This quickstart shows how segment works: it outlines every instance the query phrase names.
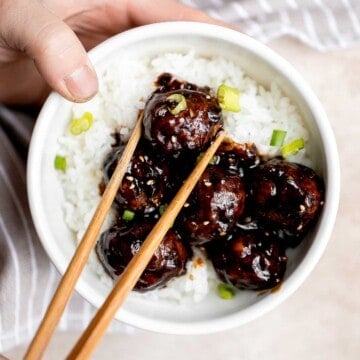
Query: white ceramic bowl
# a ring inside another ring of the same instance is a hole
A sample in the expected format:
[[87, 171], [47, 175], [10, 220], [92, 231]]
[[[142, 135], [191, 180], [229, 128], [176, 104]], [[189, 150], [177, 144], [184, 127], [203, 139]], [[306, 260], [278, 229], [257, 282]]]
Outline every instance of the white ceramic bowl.
[[[271, 81], [275, 80], [286, 95], [298, 106], [314, 140], [314, 159], [324, 178], [326, 187], [326, 201], [319, 221], [316, 227], [291, 255], [285, 278], [279, 291], [260, 296], [255, 293], [245, 292], [231, 301], [224, 301], [214, 296], [200, 303], [192, 305], [176, 305], [129, 298], [117, 315], [117, 319], [140, 328], [166, 333], [189, 334], [214, 332], [238, 326], [260, 316], [280, 303], [298, 288], [316, 265], [326, 246], [334, 224], [339, 200], [339, 163], [336, 144], [328, 119], [315, 95], [299, 74], [282, 58], [265, 46], [242, 34], [232, 30], [204, 24], [181, 23], [161, 23], [138, 28], [120, 34], [108, 40], [90, 52], [90, 56], [98, 72], [102, 72], [114, 57], [132, 54], [140, 57], [152, 55], [164, 51], [186, 51], [191, 48], [204, 55], [221, 55], [239, 64], [247, 74], [265, 86], [269, 86]], [[64, 273], [74, 251], [74, 244], [70, 233], [64, 222], [61, 207], [62, 202], [60, 184], [53, 166], [53, 162], [57, 140], [68, 120], [71, 104], [56, 94], [51, 94], [43, 107], [36, 124], [31, 143], [28, 164], [28, 190], [31, 210], [35, 226], [45, 249], [53, 262], [60, 272]], [[77, 291], [94, 306], [99, 307], [103, 302], [108, 289], [90, 269], [86, 268], [77, 285]]]

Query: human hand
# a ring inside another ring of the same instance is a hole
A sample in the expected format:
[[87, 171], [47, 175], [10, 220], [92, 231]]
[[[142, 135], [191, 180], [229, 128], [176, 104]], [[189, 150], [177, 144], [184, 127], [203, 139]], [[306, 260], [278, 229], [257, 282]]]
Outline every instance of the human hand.
[[107, 38], [117, 33], [133, 27], [154, 22], [183, 20], [219, 23], [198, 10], [183, 5], [174, 0], [16, 0], [0, 0], [0, 102], [11, 104], [38, 104], [43, 101], [51, 89], [56, 91], [71, 101], [82, 102], [92, 97], [97, 91], [98, 84], [96, 74], [85, 52]]

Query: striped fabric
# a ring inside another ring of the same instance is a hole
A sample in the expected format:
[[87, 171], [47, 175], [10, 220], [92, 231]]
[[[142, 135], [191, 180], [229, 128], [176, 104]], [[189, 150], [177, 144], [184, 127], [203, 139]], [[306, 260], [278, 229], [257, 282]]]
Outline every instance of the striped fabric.
[[[51, 299], [59, 279], [59, 275], [54, 267], [50, 262], [39, 241], [32, 223], [27, 200], [25, 180], [25, 162], [14, 149], [14, 143], [16, 138], [17, 148], [28, 145], [33, 121], [21, 114], [11, 112], [0, 105], [0, 233], [0, 352], [30, 339], [33, 335]], [[82, 329], [86, 326], [94, 314], [94, 309], [76, 293], [71, 300], [59, 325], [60, 330], [74, 329], [72, 330]], [[131, 329], [115, 321], [111, 329], [118, 331], [131, 331]]]
[[211, 15], [222, 20], [230, 22], [249, 35], [263, 42], [279, 37], [286, 34], [293, 36], [305, 43], [321, 51], [339, 48], [344, 48], [360, 42], [360, 0], [354, 0], [181, 0], [185, 4], [204, 9]]
[[[22, 114], [11, 112], [0, 106], [0, 283], [0, 353], [22, 342], [28, 341], [33, 335], [50, 300], [59, 278], [55, 269], [50, 263], [39, 242], [32, 224], [27, 202], [25, 182], [25, 157], [33, 123], [32, 120]], [[185, 4], [203, 9], [211, 15], [233, 24], [243, 31], [261, 41], [265, 42], [285, 34], [289, 34], [322, 51], [330, 49], [346, 47], [359, 42], [360, 36], [360, 0], [355, 0], [181, 0]], [[59, 326], [60, 330], [81, 329], [88, 323], [94, 312], [93, 308], [76, 294], [68, 306]], [[114, 321], [111, 330], [116, 331], [132, 331], [132, 329]]]

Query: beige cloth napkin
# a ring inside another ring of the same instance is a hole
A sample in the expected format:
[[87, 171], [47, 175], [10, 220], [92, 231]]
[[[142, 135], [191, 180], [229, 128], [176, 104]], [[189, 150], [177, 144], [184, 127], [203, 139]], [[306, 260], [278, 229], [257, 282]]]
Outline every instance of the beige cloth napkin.
[[[11, 112], [0, 105], [0, 352], [5, 351], [18, 344], [29, 340], [34, 334], [51, 298], [59, 277], [40, 244], [32, 224], [27, 202], [25, 179], [25, 159], [27, 146], [31, 135], [33, 121], [22, 114]], [[291, 35], [322, 51], [337, 48], [350, 46], [360, 41], [360, 0], [239, 0], [235, 1], [223, 0], [182, 0], [183, 3], [203, 9], [213, 16], [232, 23], [245, 32], [261, 41], [265, 42], [285, 34]], [[79, 330], [85, 327], [93, 315], [94, 309], [76, 294], [72, 299], [59, 325], [60, 330]], [[131, 327], [114, 321], [109, 331], [132, 331]]]

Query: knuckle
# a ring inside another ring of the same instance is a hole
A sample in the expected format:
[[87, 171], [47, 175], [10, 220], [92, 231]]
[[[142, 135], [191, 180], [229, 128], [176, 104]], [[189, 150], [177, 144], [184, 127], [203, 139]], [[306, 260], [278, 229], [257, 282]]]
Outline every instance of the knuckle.
[[59, 57], [63, 56], [66, 52], [76, 44], [75, 36], [70, 29], [58, 20], [53, 20], [55, 21], [45, 23], [40, 27], [34, 36], [34, 42], [27, 52], [35, 59], [39, 57]]

